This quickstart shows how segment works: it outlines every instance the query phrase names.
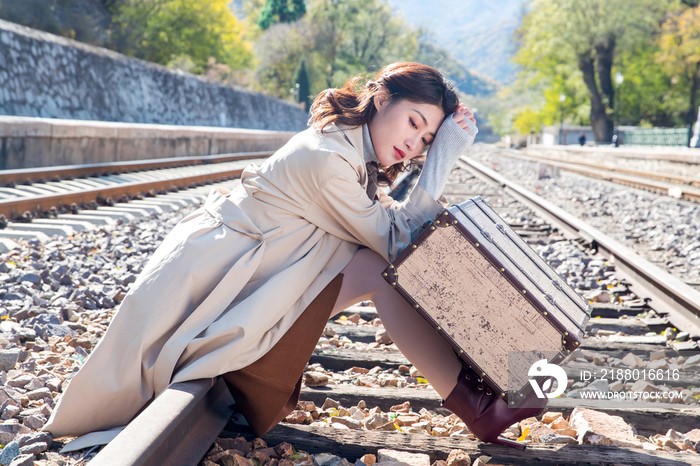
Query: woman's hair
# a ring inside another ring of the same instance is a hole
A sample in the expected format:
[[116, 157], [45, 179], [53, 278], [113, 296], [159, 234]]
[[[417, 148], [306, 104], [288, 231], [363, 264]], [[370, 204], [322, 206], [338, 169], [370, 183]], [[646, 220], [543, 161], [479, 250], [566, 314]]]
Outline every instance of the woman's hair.
[[[363, 87], [364, 79], [360, 76], [351, 77], [342, 88], [323, 91], [316, 97], [311, 107], [310, 126], [322, 133], [328, 125], [332, 123], [355, 127], [368, 123], [377, 112], [372, 98], [380, 92], [381, 85], [388, 89], [393, 102], [401, 100], [436, 105], [441, 108], [446, 116], [454, 112], [459, 104], [458, 96], [452, 87], [436, 69], [426, 65], [409, 62], [397, 62], [382, 69], [374, 79], [366, 81]], [[396, 164], [389, 167], [382, 167], [378, 178], [381, 185], [390, 185], [404, 168], [403, 164]]]

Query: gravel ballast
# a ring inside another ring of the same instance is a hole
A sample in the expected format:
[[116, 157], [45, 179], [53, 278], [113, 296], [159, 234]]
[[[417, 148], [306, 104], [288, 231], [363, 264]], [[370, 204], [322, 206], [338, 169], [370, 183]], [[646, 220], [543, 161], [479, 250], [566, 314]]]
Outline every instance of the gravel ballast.
[[492, 146], [480, 144], [475, 146], [469, 156], [493, 169], [585, 221], [626, 245], [645, 258], [686, 283], [700, 289], [700, 205], [629, 187], [589, 178], [561, 170], [557, 177], [554, 170], [548, 170], [549, 177], [538, 178], [539, 164], [518, 160], [504, 156], [507, 152]]

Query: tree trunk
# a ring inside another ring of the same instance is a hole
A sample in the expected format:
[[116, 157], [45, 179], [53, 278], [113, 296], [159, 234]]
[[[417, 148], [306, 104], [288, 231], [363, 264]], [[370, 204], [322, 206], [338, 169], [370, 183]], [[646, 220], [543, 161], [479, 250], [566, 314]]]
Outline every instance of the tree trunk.
[[601, 143], [611, 142], [612, 136], [612, 127], [613, 123], [608, 116], [595, 80], [594, 59], [588, 54], [584, 54], [578, 56], [578, 65], [583, 75], [583, 78], [589, 92], [591, 104], [590, 118], [595, 140], [596, 142]]
[[610, 110], [614, 111], [614, 105], [615, 89], [612, 81], [611, 74], [614, 56], [615, 42], [615, 37], [611, 35], [607, 35], [605, 39], [595, 46], [597, 71], [602, 93], [604, 97], [605, 104]]

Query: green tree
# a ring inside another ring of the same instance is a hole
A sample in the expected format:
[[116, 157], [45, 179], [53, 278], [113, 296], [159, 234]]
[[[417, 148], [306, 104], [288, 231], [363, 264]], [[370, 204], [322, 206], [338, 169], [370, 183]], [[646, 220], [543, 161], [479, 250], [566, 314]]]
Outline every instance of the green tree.
[[683, 91], [683, 83], [673, 77], [658, 60], [659, 49], [655, 33], [645, 42], [633, 49], [621, 51], [616, 60], [616, 68], [624, 73], [624, 81], [620, 89], [620, 123], [630, 125], [670, 127], [684, 124], [682, 115], [686, 105], [686, 95]]
[[298, 103], [303, 104], [303, 108], [308, 111], [310, 108], [310, 83], [306, 65], [306, 60], [304, 56], [302, 56], [295, 72], [294, 77], [295, 86], [299, 85], [296, 89]]
[[306, 12], [305, 0], [267, 0], [260, 13], [256, 24], [263, 30], [265, 30], [275, 23], [286, 22], [293, 22], [303, 17]]
[[519, 32], [520, 48], [514, 60], [528, 71], [543, 78], [557, 76], [558, 81], [566, 81], [574, 72], [574, 66], [578, 71], [587, 91], [590, 104], [590, 119], [596, 141], [606, 142], [611, 140], [613, 125], [612, 117], [615, 93], [612, 77], [613, 66], [616, 55], [621, 50], [633, 48], [652, 34], [668, 4], [667, 0], [592, 0], [585, 2], [577, 0], [534, 0], [530, 12], [525, 17]]
[[235, 16], [239, 19], [243, 29], [245, 39], [254, 44], [255, 42], [262, 32], [257, 23], [261, 11], [264, 7], [266, 3], [266, 0], [242, 0], [241, 4], [233, 3], [234, 12]]
[[195, 2], [190, 0], [122, 0], [114, 4], [113, 11], [113, 46], [119, 51], [135, 57], [162, 64], [167, 64], [173, 60], [188, 56], [195, 65], [193, 71], [202, 73], [206, 68], [209, 58], [213, 57], [218, 62], [237, 70], [250, 65], [252, 58], [250, 47], [242, 38], [242, 32], [238, 22], [227, 5], [226, 0], [199, 0]]
[[258, 37], [254, 47], [255, 55], [258, 61], [255, 73], [256, 89], [281, 98], [290, 98], [289, 89], [294, 86], [294, 73], [303, 55], [310, 80], [310, 94], [314, 95], [328, 87], [336, 87], [342, 85], [348, 77], [364, 73], [374, 74], [383, 66], [394, 61], [414, 59], [417, 51], [417, 32], [394, 14], [385, 0], [310, 0], [307, 14], [300, 20], [290, 23], [273, 24]]
[[253, 49], [257, 62], [252, 83], [253, 89], [278, 98], [287, 99], [291, 97], [289, 91], [294, 85], [295, 70], [305, 52], [313, 47], [314, 40], [312, 31], [308, 26], [307, 19], [305, 18], [297, 22], [273, 24], [258, 37]]
[[383, 0], [310, 0], [309, 22], [315, 29], [315, 40], [313, 58], [319, 78], [317, 90], [319, 91], [324, 87], [336, 87], [343, 84], [348, 77], [361, 73], [375, 73], [385, 65], [395, 61], [412, 59], [417, 54], [417, 32], [393, 12], [387, 1]]
[[659, 38], [660, 51], [658, 56], [659, 60], [673, 76], [678, 76], [689, 84], [688, 99], [689, 105], [685, 118], [685, 124], [690, 125], [694, 124], [697, 112], [697, 93], [700, 82], [700, 6], [695, 6], [675, 13], [669, 16], [662, 26], [662, 32]]

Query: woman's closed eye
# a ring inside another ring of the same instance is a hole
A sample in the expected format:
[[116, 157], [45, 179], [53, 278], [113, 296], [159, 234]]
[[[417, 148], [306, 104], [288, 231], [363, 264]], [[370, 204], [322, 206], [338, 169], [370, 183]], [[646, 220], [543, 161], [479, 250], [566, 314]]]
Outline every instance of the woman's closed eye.
[[[418, 128], [413, 119], [409, 117], [410, 126], [414, 129], [418, 129]], [[430, 143], [425, 138], [421, 138], [421, 140], [424, 146], [428, 146]]]

